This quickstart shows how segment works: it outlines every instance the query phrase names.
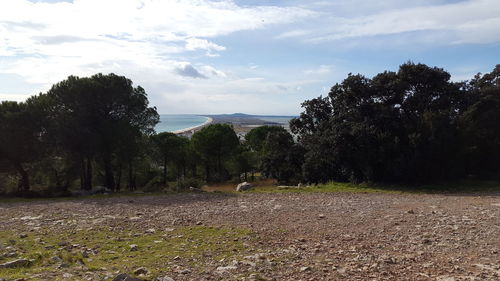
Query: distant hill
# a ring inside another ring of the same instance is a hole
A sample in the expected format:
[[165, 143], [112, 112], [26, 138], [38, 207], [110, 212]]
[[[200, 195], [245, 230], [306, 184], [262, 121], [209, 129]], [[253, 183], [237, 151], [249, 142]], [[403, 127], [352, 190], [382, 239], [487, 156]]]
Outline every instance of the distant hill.
[[226, 117], [245, 118], [251, 118], [268, 117], [287, 118], [294, 118], [299, 116], [287, 115], [254, 115], [242, 113], [233, 113], [231, 114], [223, 114], [211, 115], [207, 115], [205, 116], [216, 117]]
[[[288, 116], [266, 115], [253, 115], [242, 113], [235, 113], [231, 114], [208, 115], [204, 115], [213, 118], [214, 123], [222, 123], [240, 125], [244, 126], [267, 125], [282, 125], [287, 124], [289, 120], [297, 116]], [[268, 120], [262, 120], [266, 118]], [[285, 120], [286, 122], [282, 121]]]

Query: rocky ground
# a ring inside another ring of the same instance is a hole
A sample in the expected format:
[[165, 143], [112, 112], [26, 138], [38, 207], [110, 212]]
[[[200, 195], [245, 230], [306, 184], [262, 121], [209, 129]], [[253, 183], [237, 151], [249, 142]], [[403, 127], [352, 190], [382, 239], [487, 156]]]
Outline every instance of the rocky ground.
[[[358, 193], [314, 193], [250, 194], [198, 193], [192, 194], [55, 201], [0, 203], [0, 265], [21, 260], [28, 262], [12, 269], [0, 267], [0, 279], [15, 280], [111, 280], [120, 273], [126, 273], [144, 280], [442, 280], [500, 280], [500, 198], [497, 194], [467, 195], [368, 194]], [[46, 252], [33, 257], [33, 249]], [[95, 231], [107, 233], [101, 238]], [[68, 260], [68, 255], [77, 257]]]

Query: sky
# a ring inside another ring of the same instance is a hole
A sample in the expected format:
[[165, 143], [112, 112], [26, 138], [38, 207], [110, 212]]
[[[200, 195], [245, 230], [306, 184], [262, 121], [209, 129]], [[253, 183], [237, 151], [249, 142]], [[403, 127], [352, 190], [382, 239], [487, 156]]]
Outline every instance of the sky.
[[251, 114], [294, 115], [301, 113], [301, 102], [326, 94], [334, 84], [340, 82], [350, 73], [359, 73], [369, 77], [386, 70], [397, 71], [399, 65], [408, 61], [441, 67], [451, 73], [454, 81], [468, 80], [478, 72], [490, 72], [500, 61], [500, 0], [494, 0], [322, 0], [72, 0], [0, 0], [0, 99], [21, 101], [32, 95], [46, 91], [54, 84], [72, 75], [84, 77], [99, 73], [124, 75], [145, 89], [151, 104], [162, 114], [213, 114], [242, 112]]

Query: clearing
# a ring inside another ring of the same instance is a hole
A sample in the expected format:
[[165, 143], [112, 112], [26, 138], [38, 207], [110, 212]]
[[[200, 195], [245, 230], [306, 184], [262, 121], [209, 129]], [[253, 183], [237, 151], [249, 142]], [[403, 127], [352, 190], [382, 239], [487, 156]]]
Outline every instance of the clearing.
[[15, 280], [111, 280], [119, 273], [127, 273], [148, 281], [167, 276], [175, 280], [444, 280], [500, 280], [500, 196], [496, 193], [477, 195], [404, 194], [382, 193], [308, 193], [189, 193], [169, 195], [51, 200], [0, 203], [0, 264], [23, 260], [15, 268], [0, 268], [0, 279]]

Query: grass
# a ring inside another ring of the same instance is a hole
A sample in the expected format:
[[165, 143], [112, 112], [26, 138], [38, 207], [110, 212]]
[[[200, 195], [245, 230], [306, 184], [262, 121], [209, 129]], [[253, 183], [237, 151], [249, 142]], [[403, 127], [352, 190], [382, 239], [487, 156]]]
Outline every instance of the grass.
[[299, 192], [338, 192], [361, 193], [374, 193], [397, 194], [449, 194], [472, 193], [496, 193], [500, 192], [500, 181], [494, 181], [462, 180], [458, 181], [423, 185], [403, 185], [373, 184], [367, 183], [357, 184], [337, 182], [332, 182], [315, 186], [307, 186], [299, 188], [295, 187], [280, 187], [271, 185], [259, 186], [249, 192], [258, 193], [276, 193]]
[[[57, 231], [44, 230], [29, 233], [28, 237], [22, 239], [15, 233], [8, 231], [0, 231], [0, 256], [15, 249], [19, 256], [11, 258], [0, 258], [0, 263], [17, 259], [21, 257], [33, 260], [32, 266], [9, 269], [0, 269], [0, 277], [10, 279], [31, 277], [39, 275], [40, 279], [61, 280], [81, 280], [83, 272], [90, 272], [97, 275], [101, 278], [123, 272], [131, 274], [137, 268], [144, 267], [149, 270], [148, 276], [152, 277], [171, 272], [176, 265], [181, 265], [195, 271], [204, 269], [203, 259], [207, 257], [214, 260], [227, 259], [244, 254], [248, 250], [243, 242], [246, 239], [252, 239], [251, 233], [244, 229], [216, 227], [197, 226], [178, 228], [172, 231], [156, 231], [150, 234], [134, 231], [112, 231], [105, 229], [57, 232]], [[131, 250], [132, 243], [138, 246], [136, 251]], [[62, 273], [72, 273], [73, 277]]]

